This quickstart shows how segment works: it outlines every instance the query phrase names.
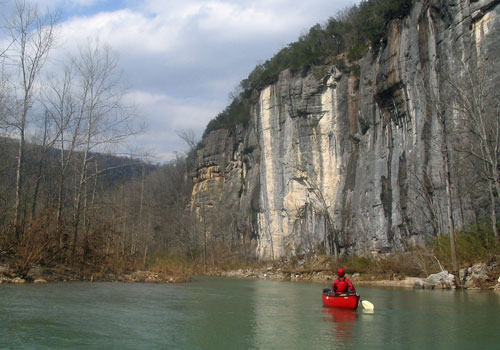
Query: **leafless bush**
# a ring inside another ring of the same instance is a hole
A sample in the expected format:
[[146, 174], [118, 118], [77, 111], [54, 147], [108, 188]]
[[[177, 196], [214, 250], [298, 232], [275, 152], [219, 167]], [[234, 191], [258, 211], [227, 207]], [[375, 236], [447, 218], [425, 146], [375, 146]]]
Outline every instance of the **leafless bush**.
[[56, 223], [53, 215], [48, 213], [31, 220], [20, 233], [19, 238], [15, 238], [17, 242], [11, 245], [13, 259], [11, 263], [11, 268], [14, 273], [22, 278], [26, 278], [31, 268], [38, 263], [46, 263], [54, 260], [60, 250], [59, 243], [59, 239], [56, 233]]

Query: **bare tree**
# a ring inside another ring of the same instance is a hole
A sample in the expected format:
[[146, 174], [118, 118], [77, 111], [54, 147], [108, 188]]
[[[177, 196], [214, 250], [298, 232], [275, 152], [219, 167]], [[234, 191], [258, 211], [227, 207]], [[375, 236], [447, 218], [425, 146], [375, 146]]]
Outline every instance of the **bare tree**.
[[28, 4], [24, 1], [19, 1], [15, 3], [13, 12], [6, 24], [6, 28], [11, 44], [6, 51], [7, 63], [11, 68], [10, 86], [16, 93], [16, 104], [11, 112], [9, 123], [15, 130], [19, 139], [17, 160], [14, 213], [14, 224], [17, 238], [20, 233], [21, 200], [23, 195], [24, 170], [26, 134], [30, 120], [30, 116], [36, 99], [36, 90], [41, 71], [47, 59], [49, 51], [54, 45], [56, 16], [49, 14], [41, 15], [36, 6]]
[[73, 253], [77, 243], [81, 211], [85, 210], [83, 197], [86, 192], [87, 180], [109, 169], [103, 169], [96, 173], [89, 172], [89, 165], [95, 158], [92, 152], [109, 152], [109, 147], [117, 147], [125, 142], [127, 138], [139, 132], [138, 126], [135, 122], [138, 118], [133, 107], [127, 105], [124, 101], [126, 90], [122, 84], [120, 71], [118, 67], [118, 58], [108, 45], [103, 45], [97, 39], [89, 42], [87, 46], [80, 48], [78, 56], [72, 58], [71, 62], [74, 69], [78, 92], [77, 103], [77, 119], [81, 121], [83, 135], [78, 179], [75, 193], [74, 208], [72, 249]]
[[419, 210], [421, 214], [432, 227], [432, 233], [440, 236], [442, 233], [442, 225], [439, 220], [442, 216], [441, 207], [433, 194], [436, 192], [435, 185], [432, 180], [428, 169], [416, 165], [408, 171], [412, 179], [409, 183], [415, 195], [408, 198], [411, 203]]
[[188, 147], [188, 152], [191, 151], [195, 150], [198, 142], [195, 133], [192, 129], [181, 129], [183, 130], [178, 130], [176, 133], [178, 137], [179, 137], [186, 143], [189, 148]]
[[[59, 151], [57, 191], [57, 232], [60, 237], [62, 231], [63, 209], [63, 205], [65, 198], [65, 182], [68, 170], [80, 141], [82, 120], [83, 117], [81, 113], [77, 113], [77, 107], [74, 94], [74, 82], [72, 68], [67, 66], [61, 78], [54, 78], [49, 82], [44, 95], [44, 107], [46, 112], [56, 126], [57, 132], [57, 138], [55, 142], [55, 146]], [[61, 244], [64, 245], [67, 239], [61, 237]]]
[[454, 109], [460, 122], [459, 124], [468, 141], [465, 147], [461, 147], [459, 151], [464, 152], [480, 164], [478, 172], [483, 178], [490, 201], [490, 207], [492, 229], [496, 238], [499, 238], [497, 223], [497, 201], [500, 194], [500, 96], [492, 67], [479, 60], [477, 63], [471, 63], [457, 62], [462, 68], [463, 76], [448, 80], [455, 91], [454, 98], [450, 103]]
[[456, 244], [456, 227], [453, 214], [454, 210], [453, 201], [451, 154], [450, 142], [451, 132], [449, 126], [453, 115], [450, 112], [447, 104], [448, 102], [443, 91], [446, 91], [443, 85], [435, 71], [427, 71], [428, 75], [427, 85], [423, 87], [426, 94], [430, 110], [436, 117], [438, 128], [438, 136], [437, 138], [438, 150], [440, 154], [442, 163], [442, 177], [445, 185], [448, 228], [450, 239], [451, 260], [452, 272], [455, 277], [454, 281], [458, 288], [460, 285], [459, 268], [458, 264]]
[[42, 179], [44, 175], [44, 168], [47, 154], [53, 147], [58, 137], [59, 129], [54, 127], [52, 120], [47, 112], [45, 112], [41, 124], [36, 128], [40, 131], [40, 135], [35, 135], [35, 144], [36, 144], [34, 153], [37, 157], [37, 167], [35, 175], [35, 181], [32, 199], [31, 218], [35, 217]]
[[[335, 227], [333, 218], [330, 213], [331, 209], [326, 200], [320, 187], [307, 173], [307, 171], [296, 167], [296, 179], [303, 182], [306, 186], [308, 191], [316, 197], [317, 201], [313, 205], [316, 211], [323, 216], [325, 220], [326, 230], [325, 244], [330, 252], [334, 255], [336, 261], [338, 262], [339, 256], [339, 242], [338, 231]], [[316, 176], [313, 171], [312, 176]]]

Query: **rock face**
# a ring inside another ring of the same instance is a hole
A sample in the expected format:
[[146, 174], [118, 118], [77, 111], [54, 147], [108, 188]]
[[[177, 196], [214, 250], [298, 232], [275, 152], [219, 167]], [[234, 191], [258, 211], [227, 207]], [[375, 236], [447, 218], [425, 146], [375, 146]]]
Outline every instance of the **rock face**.
[[465, 284], [464, 282], [464, 287], [470, 289], [477, 289], [481, 288], [484, 282], [488, 280], [488, 267], [483, 263], [472, 266], [465, 271], [464, 270], [464, 275], [466, 275]]
[[447, 271], [441, 271], [441, 272], [434, 274], [429, 275], [427, 278], [419, 280], [414, 283], [414, 288], [431, 289], [450, 289], [454, 288], [454, 281], [455, 277]]
[[[336, 246], [340, 251], [368, 255], [406, 249], [428, 235], [447, 231], [445, 192], [442, 173], [441, 130], [433, 103], [438, 97], [445, 98], [443, 83], [446, 77], [459, 77], [464, 73], [460, 61], [475, 65], [481, 62], [500, 67], [498, 57], [500, 53], [500, 0], [431, 0], [417, 3], [408, 17], [390, 23], [387, 42], [377, 55], [368, 54], [349, 70], [333, 64], [311, 69], [307, 74], [283, 71], [276, 83], [258, 91], [249, 124], [232, 131], [223, 129], [212, 132], [203, 141], [204, 147], [199, 150], [192, 199], [193, 211], [211, 211], [211, 216], [226, 215], [218, 222], [230, 222], [237, 232], [255, 238], [254, 252], [261, 258], [275, 258], [313, 250], [322, 245], [332, 252]], [[473, 215], [471, 207], [464, 198], [456, 198], [454, 217], [458, 226], [469, 223]]]

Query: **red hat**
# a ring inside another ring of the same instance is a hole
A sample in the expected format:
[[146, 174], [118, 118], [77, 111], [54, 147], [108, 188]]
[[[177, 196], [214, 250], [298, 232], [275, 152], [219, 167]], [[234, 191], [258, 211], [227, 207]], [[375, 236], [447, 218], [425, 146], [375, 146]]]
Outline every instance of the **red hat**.
[[337, 274], [339, 277], [343, 277], [345, 273], [345, 270], [341, 268], [339, 270], [338, 268]]

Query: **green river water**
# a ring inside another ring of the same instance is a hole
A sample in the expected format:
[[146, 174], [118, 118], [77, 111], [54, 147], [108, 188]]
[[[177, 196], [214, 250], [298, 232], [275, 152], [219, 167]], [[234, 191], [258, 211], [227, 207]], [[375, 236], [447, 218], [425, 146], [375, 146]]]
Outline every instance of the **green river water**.
[[37, 285], [0, 285], [0, 349], [288, 349], [454, 349], [500, 349], [500, 294], [491, 292], [456, 292], [359, 287], [358, 291], [364, 299], [371, 301], [375, 306], [374, 313], [365, 310], [349, 311], [324, 308], [321, 302], [321, 291], [327, 284], [211, 278], [200, 277], [186, 284], [139, 284], [74, 282]]

